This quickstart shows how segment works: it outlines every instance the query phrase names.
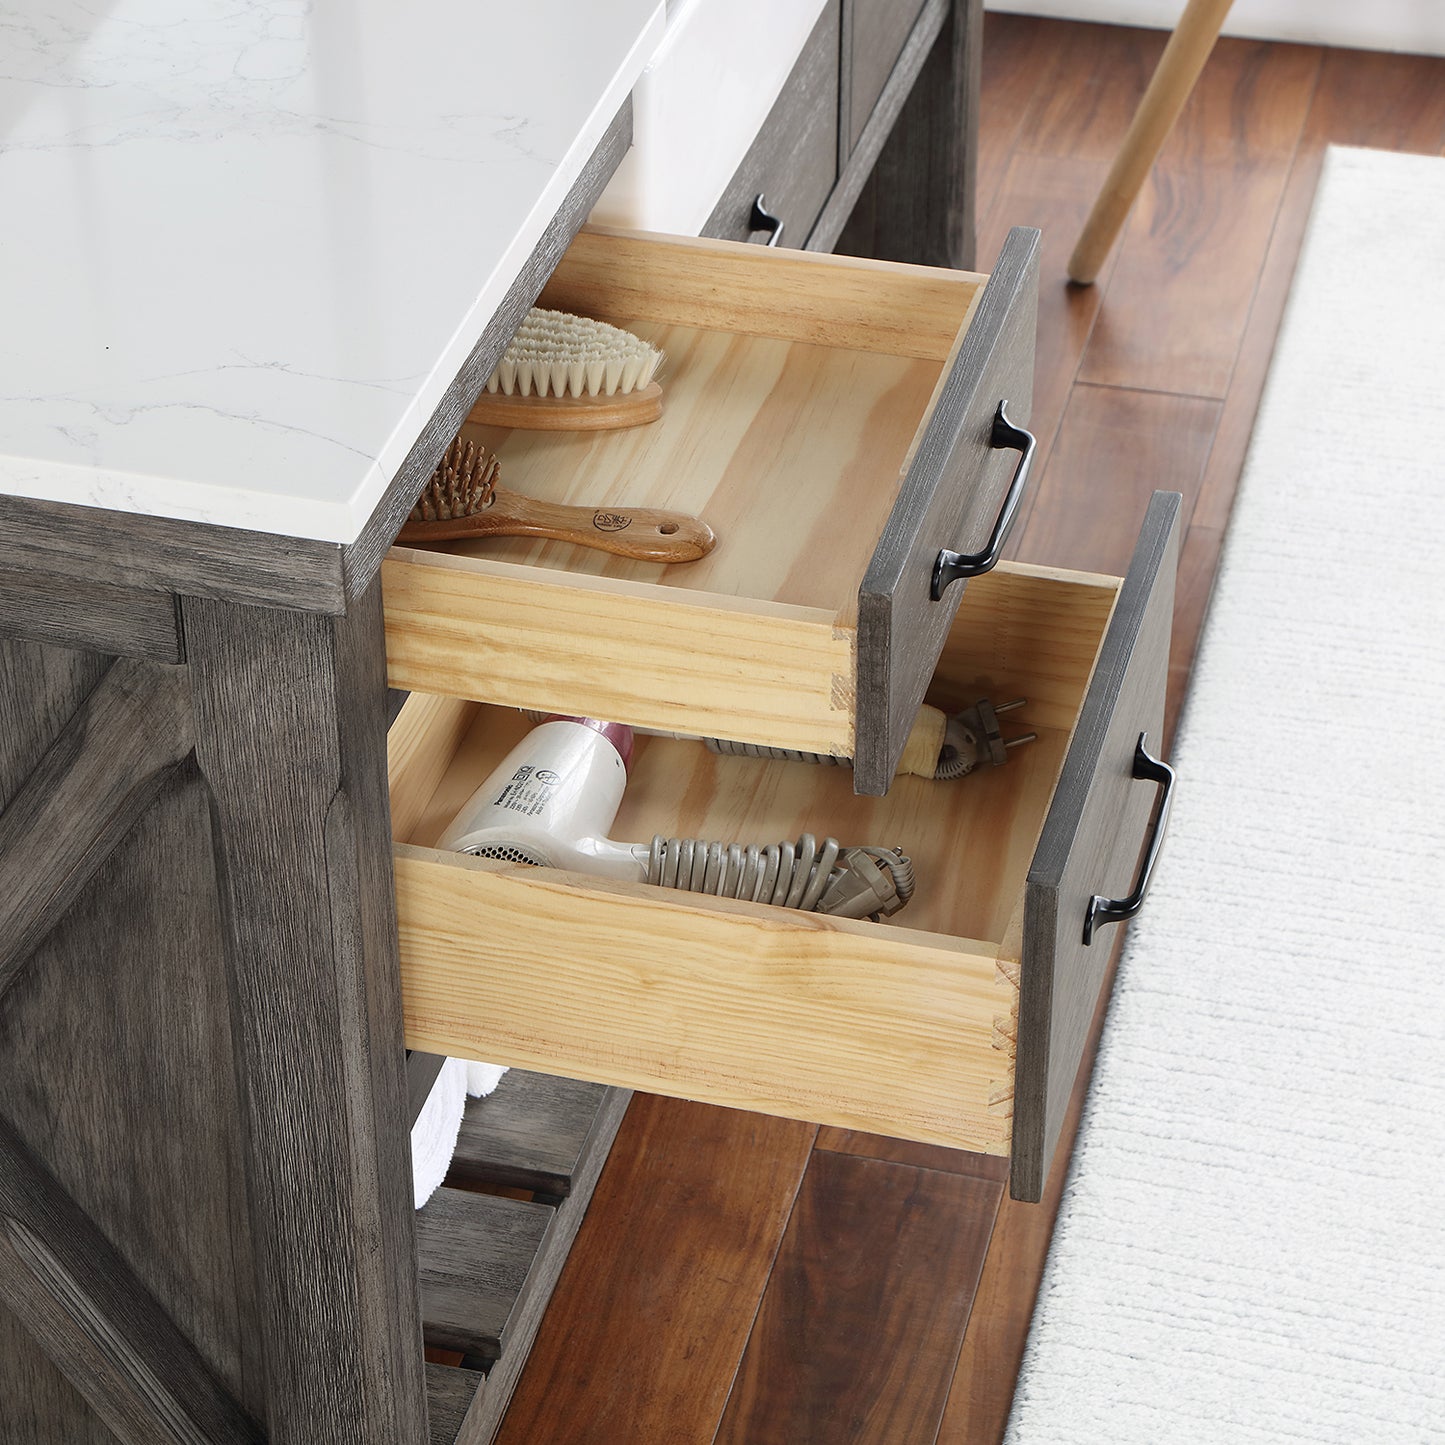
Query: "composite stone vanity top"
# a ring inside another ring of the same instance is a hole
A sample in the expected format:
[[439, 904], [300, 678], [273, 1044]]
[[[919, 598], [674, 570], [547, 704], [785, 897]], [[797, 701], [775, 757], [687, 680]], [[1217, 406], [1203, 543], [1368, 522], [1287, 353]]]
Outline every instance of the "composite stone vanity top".
[[0, 27], [0, 492], [347, 544], [353, 541], [637, 79], [663, 33], [663, 0], [105, 0], [30, 0]]

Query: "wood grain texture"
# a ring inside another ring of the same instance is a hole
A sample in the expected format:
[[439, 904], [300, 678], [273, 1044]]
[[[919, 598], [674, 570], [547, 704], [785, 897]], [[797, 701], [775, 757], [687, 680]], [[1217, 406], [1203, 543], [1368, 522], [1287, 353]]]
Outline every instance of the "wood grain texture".
[[456, 1351], [476, 1361], [495, 1361], [504, 1346], [528, 1276], [556, 1213], [551, 1206], [443, 1188], [438, 1190], [416, 1216], [423, 1336], [429, 1348]]
[[[435, 553], [395, 549], [383, 569], [389, 678], [394, 686], [434, 695], [494, 702], [549, 712], [580, 713], [636, 725], [714, 736], [740, 734], [748, 740], [849, 756], [853, 742], [852, 642], [824, 609], [754, 604], [735, 598], [690, 596], [683, 592]], [[726, 696], [717, 691], [721, 675], [730, 679]]]
[[568, 1197], [589, 1153], [596, 1149], [599, 1131], [614, 1130], [628, 1101], [602, 1085], [515, 1069], [508, 1072], [491, 1095], [468, 1102], [447, 1181], [454, 1188], [512, 1188], [535, 1191], [556, 1198]]
[[946, 1402], [949, 1375], [963, 1335], [1002, 1190], [1002, 1183], [825, 1152], [813, 1155], [721, 1425], [716, 1445], [801, 1445], [812, 1442], [906, 1445], [933, 1439]]
[[1049, 483], [1050, 462], [1078, 369], [1092, 333], [1104, 292], [1101, 286], [1084, 288], [1060, 284], [1068, 241], [1082, 222], [1097, 184], [1103, 179], [1103, 163], [1039, 156], [1021, 151], [1010, 157], [1000, 178], [995, 205], [982, 216], [979, 242], [984, 255], [993, 254], [1015, 223], [1039, 229], [1041, 237], [1033, 399], [1029, 428], [1037, 438], [1035, 477], [1004, 555], [1021, 556], [1021, 543], [1032, 508]]
[[1225, 393], [1321, 59], [1320, 50], [1225, 38], [1214, 53], [1140, 197], [1122, 240], [1114, 277], [1080, 373], [1089, 382], [1219, 398]]
[[922, 9], [923, 0], [851, 0], [846, 9], [843, 48], [843, 101], [840, 108], [840, 163], [846, 163], [860, 137]]
[[111, 850], [153, 801], [167, 774], [191, 749], [190, 695], [182, 669], [119, 658], [85, 701], [0, 815], [0, 997], [39, 942], [72, 905]]
[[55, 584], [88, 588], [95, 584], [163, 595], [180, 591], [232, 601], [338, 614], [345, 606], [343, 551], [340, 544], [7, 495], [0, 497], [0, 569], [16, 574], [37, 574]]
[[919, 1144], [887, 1136], [823, 1126], [819, 1131], [815, 1148], [828, 1152], [846, 1154], [891, 1163], [1006, 1183], [1009, 1172], [1009, 1161], [1002, 1157], [931, 1145]]
[[986, 545], [1018, 465], [1018, 453], [994, 451], [989, 438], [999, 402], [1008, 401], [1013, 423], [1025, 427], [1031, 408], [1037, 284], [1038, 233], [1015, 229], [1009, 237], [934, 400], [927, 423], [907, 463], [902, 486], [867, 569], [859, 592], [857, 730], [854, 745], [854, 784], [859, 793], [880, 794], [887, 790], [967, 584], [954, 584], [939, 601], [930, 598], [933, 568], [941, 547], [973, 552]]
[[487, 323], [392, 480], [357, 540], [345, 549], [342, 562], [347, 597], [358, 597], [368, 589], [408, 513], [472, 406], [521, 321], [536, 300], [542, 286], [595, 203], [632, 141], [632, 114], [630, 97], [619, 110], [503, 299]]
[[428, 1363], [425, 1372], [429, 1433], [429, 1445], [454, 1445], [467, 1413], [480, 1391], [485, 1389], [485, 1377], [479, 1372], [463, 1368]]
[[754, 198], [763, 193], [770, 213], [779, 216], [785, 224], [781, 244], [801, 248], [832, 189], [838, 170], [837, 144], [839, 91], [840, 0], [828, 0], [776, 102], [704, 226], [701, 235], [745, 242], [753, 235], [750, 219]]
[[633, 1103], [500, 1434], [499, 1445], [530, 1445], [543, 1438], [557, 1445], [613, 1445], [619, 1441], [709, 1441], [723, 1408], [816, 1133], [804, 1124], [639, 1095]]
[[[399, 845], [396, 866], [408, 1045], [435, 1052], [469, 1056], [784, 1115], [1000, 1152], [1007, 1147], [1008, 1118], [991, 1107], [1007, 1080], [1007, 1060], [994, 1049], [994, 1020], [1011, 1008], [1011, 990], [996, 968], [996, 946], [932, 936], [915, 943], [885, 926], [776, 913], [773, 909], [687, 895], [665, 902], [640, 885], [614, 885], [550, 870], [498, 871], [484, 861]], [[489, 937], [489, 969], [479, 974], [477, 938]], [[585, 958], [568, 952], [578, 937], [592, 940]]]
[[[980, 80], [976, 194], [979, 219], [983, 221], [994, 207], [999, 185], [1028, 123], [1059, 87], [1062, 79], [1053, 73], [1061, 57], [1052, 32], [1033, 18], [988, 10], [983, 17], [981, 44], [984, 60]], [[1108, 76], [1108, 85], [1099, 84], [1101, 93], [1127, 81], [1116, 65], [1093, 73]], [[1146, 34], [1113, 26], [1086, 27], [1110, 34]], [[1099, 158], [1107, 166], [1108, 155]]]
[[961, 323], [985, 277], [887, 261], [739, 244], [705, 238], [660, 237], [591, 225], [578, 234], [543, 293], [543, 304], [590, 315], [676, 325], [941, 362], [952, 353]]
[[7, 1123], [0, 1119], [0, 1297], [119, 1441], [134, 1445], [258, 1445], [264, 1434], [215, 1378], [195, 1350], [84, 1213], [34, 1157]]
[[[1184, 495], [1183, 515], [1187, 519], [1193, 510], [1221, 409], [1217, 401], [1147, 391], [1077, 385], [1071, 391], [1050, 466], [1042, 480], [1018, 547], [1019, 556], [1061, 567], [1088, 565], [1121, 576], [1129, 564], [1137, 534], [1135, 520], [1143, 513], [1154, 490], [1165, 486]], [[1087, 505], [1088, 498], [1109, 496], [1108, 508]]]
[[1097, 277], [1158, 152], [1172, 128], [1210, 54], [1233, 0], [1187, 0], [1073, 251], [1067, 268], [1071, 281], [1091, 285]]
[[[251, 1248], [233, 1120], [239, 1113], [211, 856], [210, 818], [205, 789], [189, 765], [169, 773], [152, 802], [46, 937], [0, 1007], [0, 1094], [14, 1129], [88, 1215], [244, 1408], [257, 1419], [264, 1413], [264, 1372], [255, 1341]], [[29, 773], [111, 659], [21, 644], [0, 647], [0, 757], [8, 784]], [[70, 1408], [22, 1360], [6, 1359], [5, 1387], [15, 1414], [63, 1432], [79, 1430]]]
[[1131, 778], [1131, 764], [1141, 732], [1157, 743], [1162, 733], [1168, 653], [1181, 526], [1179, 495], [1159, 492], [1149, 506], [1030, 871], [1025, 906], [1023, 974], [1019, 1006], [1011, 1190], [1014, 1198], [1037, 1201], [1041, 1195], [1079, 1068], [1109, 958], [1107, 932], [1085, 947], [1080, 936], [1090, 896], [1124, 897], [1131, 891], [1136, 862], [1154, 799], [1152, 788]]
[[[859, 133], [835, 191], [810, 238], [809, 247], [949, 268], [973, 268], [976, 255], [975, 191], [983, 9], [981, 0], [925, 0], [870, 116]], [[910, 5], [879, 7], [891, 11], [917, 9]]]
[[[540, 501], [625, 513], [644, 505], [696, 517], [713, 529], [718, 543], [706, 556], [666, 567], [554, 542], [498, 539], [455, 546], [459, 554], [627, 580], [670, 592], [825, 608], [850, 623], [854, 593], [895, 497], [906, 457], [933, 403], [942, 368], [933, 361], [619, 317], [628, 329], [665, 353], [668, 367], [666, 409], [656, 424], [623, 432], [552, 434], [469, 427], [463, 435], [495, 453], [507, 484]], [[973, 287], [954, 291], [956, 331], [962, 331], [973, 302]]]
[[198, 598], [183, 602], [196, 710], [197, 758], [212, 792], [237, 1054], [243, 1074], [248, 1195], [256, 1253], [270, 1438], [276, 1442], [340, 1442], [379, 1436], [407, 1445], [424, 1440], [425, 1421], [392, 895], [386, 832], [384, 678], [380, 598], [375, 588], [341, 621], [276, 611], [243, 612]]
[[0, 1360], [3, 1364], [5, 1384], [4, 1411], [0, 1416], [0, 1440], [6, 1445], [55, 1445], [57, 1439], [67, 1445], [115, 1445], [115, 1436], [108, 1430], [30, 1336], [0, 1304]]
[[490, 1369], [485, 1390], [475, 1398], [458, 1435], [459, 1445], [491, 1445], [520, 1381], [542, 1321], [586, 1215], [631, 1097], [626, 1090], [608, 1089], [603, 1096], [576, 1160], [566, 1198], [562, 1199], [508, 1323], [508, 1337], [500, 1358]]
[[990, 1245], [935, 1445], [1002, 1445], [1037, 1294], [1041, 1284], [1054, 1225], [1070, 1171], [1071, 1156], [1121, 950], [1122, 936], [1114, 941], [1080, 1066], [1079, 1079], [1071, 1098], [1043, 1196], [1038, 1203], [1019, 1202], [1005, 1193], [999, 1204]]
[[184, 649], [174, 597], [166, 592], [114, 586], [92, 581], [80, 585], [73, 579], [57, 579], [38, 572], [0, 572], [0, 610], [6, 635], [63, 647], [86, 648], [97, 652], [173, 663], [183, 660]]

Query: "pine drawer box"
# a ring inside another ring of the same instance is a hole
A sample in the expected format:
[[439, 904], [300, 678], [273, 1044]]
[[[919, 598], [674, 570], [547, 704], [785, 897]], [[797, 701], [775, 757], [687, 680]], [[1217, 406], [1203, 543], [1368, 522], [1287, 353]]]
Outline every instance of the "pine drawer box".
[[[651, 337], [669, 354], [664, 418], [650, 427], [598, 436], [489, 432], [509, 486], [558, 500], [671, 506], [706, 516], [721, 539], [705, 561], [666, 570], [548, 543], [494, 543], [471, 554], [395, 550], [383, 569], [390, 681], [414, 692], [391, 734], [392, 812], [404, 999], [409, 1046], [1011, 1156], [1016, 1197], [1039, 1197], [1108, 957], [1111, 929], [1082, 942], [1090, 899], [1133, 892], [1157, 790], [1135, 774], [1140, 737], [1159, 743], [1177, 551], [1177, 497], [1155, 496], [1124, 580], [1005, 563], [932, 601], [930, 583], [939, 548], [980, 549], [995, 528], [1020, 460], [989, 445], [1000, 401], [1023, 422], [1031, 386], [1035, 233], [1014, 231], [991, 277], [593, 230], [572, 245], [543, 301], [612, 320]], [[855, 922], [462, 857], [429, 846], [528, 725], [519, 707], [589, 714], [658, 728], [856, 756], [859, 771], [715, 756], [693, 741], [641, 738], [614, 837], [643, 842], [655, 833], [768, 843], [810, 832], [905, 848], [917, 867], [917, 896], [889, 923]], [[1000, 768], [949, 784], [890, 775], [924, 693], [944, 708], [1026, 696], [1023, 719], [1040, 737]]]
[[397, 688], [539, 709], [579, 712], [637, 725], [853, 757], [859, 792], [885, 791], [948, 632], [963, 584], [930, 597], [940, 550], [977, 551], [989, 542], [1023, 465], [1018, 452], [992, 445], [1000, 402], [1022, 424], [1031, 405], [1038, 232], [1012, 231], [991, 276], [699, 240], [590, 230], [577, 237], [542, 296], [543, 303], [617, 322], [655, 342], [666, 354], [662, 419], [625, 432], [567, 433], [478, 432], [499, 455], [505, 486], [539, 497], [603, 508], [625, 503], [669, 507], [705, 517], [720, 540], [702, 561], [667, 568], [555, 543], [498, 540], [438, 553], [395, 548], [384, 568], [390, 682]]

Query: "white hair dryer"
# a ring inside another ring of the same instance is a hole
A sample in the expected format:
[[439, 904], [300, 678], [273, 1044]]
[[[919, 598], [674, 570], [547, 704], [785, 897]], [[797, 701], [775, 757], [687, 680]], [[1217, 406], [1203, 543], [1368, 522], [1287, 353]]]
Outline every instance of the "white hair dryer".
[[586, 718], [551, 717], [531, 730], [469, 799], [440, 840], [439, 846], [474, 856], [544, 866], [853, 918], [890, 915], [905, 905], [913, 891], [912, 864], [900, 850], [868, 846], [840, 849], [837, 840], [805, 834], [796, 842], [757, 846], [655, 836], [650, 843], [620, 843], [607, 837], [621, 803], [634, 744], [630, 727]]

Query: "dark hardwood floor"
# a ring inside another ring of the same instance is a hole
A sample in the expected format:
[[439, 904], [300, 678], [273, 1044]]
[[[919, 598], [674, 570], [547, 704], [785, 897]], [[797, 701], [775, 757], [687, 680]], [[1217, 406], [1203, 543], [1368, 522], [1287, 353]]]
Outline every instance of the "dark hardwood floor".
[[[792, 1445], [993, 1445], [1001, 1438], [1078, 1118], [1081, 1083], [1046, 1197], [1038, 1206], [1010, 1202], [999, 1160], [640, 1095], [630, 1110], [500, 1436], [503, 1445]], [[1010, 551], [1031, 562], [1122, 572], [1150, 490], [1181, 490], [1188, 520], [1174, 630], [1168, 729], [1176, 722], [1241, 467], [1327, 143], [1445, 154], [1445, 60], [1221, 40], [1098, 285], [1084, 290], [1064, 284], [1064, 262], [1166, 38], [1159, 33], [991, 14], [986, 18], [979, 202], [982, 265], [1015, 223], [1044, 230], [1036, 394], [1032, 422], [1041, 444], [1039, 481]]]

